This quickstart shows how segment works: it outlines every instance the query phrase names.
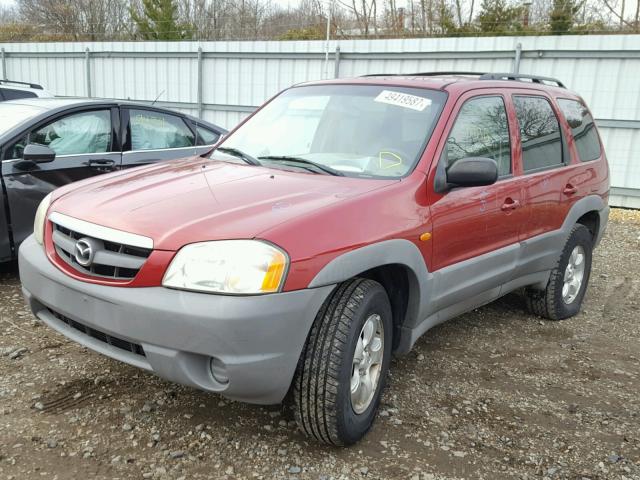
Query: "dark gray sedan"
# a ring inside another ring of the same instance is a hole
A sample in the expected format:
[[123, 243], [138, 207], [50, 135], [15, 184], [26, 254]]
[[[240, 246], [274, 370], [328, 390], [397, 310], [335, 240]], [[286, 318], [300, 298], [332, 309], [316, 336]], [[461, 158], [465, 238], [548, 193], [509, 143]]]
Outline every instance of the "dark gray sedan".
[[105, 100], [39, 98], [17, 100], [0, 103], [0, 157], [1, 161], [0, 220], [0, 262], [12, 260], [17, 254], [19, 244], [32, 232], [35, 212], [42, 198], [57, 187], [92, 176], [121, 169], [167, 160], [202, 154], [208, 151], [227, 130], [187, 115], [143, 104]]

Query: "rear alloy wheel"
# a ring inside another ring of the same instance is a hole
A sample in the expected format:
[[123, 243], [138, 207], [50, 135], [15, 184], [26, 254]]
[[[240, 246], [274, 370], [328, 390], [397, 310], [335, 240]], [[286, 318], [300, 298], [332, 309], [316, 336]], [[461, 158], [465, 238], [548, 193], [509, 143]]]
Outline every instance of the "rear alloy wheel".
[[528, 309], [536, 315], [553, 320], [565, 319], [575, 315], [579, 312], [587, 287], [591, 269], [593, 241], [591, 233], [584, 225], [578, 224], [572, 230], [555, 267], [550, 274], [550, 278], [545, 290], [541, 291], [530, 289], [525, 290]]
[[375, 281], [358, 278], [339, 285], [326, 301], [315, 320], [301, 356], [294, 381], [293, 399], [296, 420], [303, 433], [321, 442], [333, 445], [349, 445], [358, 441], [371, 428], [381, 396], [391, 357], [392, 317], [390, 303], [385, 289]]

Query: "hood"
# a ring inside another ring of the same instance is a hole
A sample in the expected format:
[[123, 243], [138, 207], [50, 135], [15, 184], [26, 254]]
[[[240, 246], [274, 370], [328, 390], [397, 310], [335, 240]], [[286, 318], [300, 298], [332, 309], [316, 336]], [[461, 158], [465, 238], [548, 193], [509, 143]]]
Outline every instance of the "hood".
[[398, 180], [375, 180], [302, 173], [208, 160], [197, 157], [142, 168], [82, 183], [72, 188], [54, 201], [51, 210], [90, 222], [153, 238], [155, 249], [176, 250], [188, 243], [210, 240], [252, 238], [282, 223], [393, 183]]

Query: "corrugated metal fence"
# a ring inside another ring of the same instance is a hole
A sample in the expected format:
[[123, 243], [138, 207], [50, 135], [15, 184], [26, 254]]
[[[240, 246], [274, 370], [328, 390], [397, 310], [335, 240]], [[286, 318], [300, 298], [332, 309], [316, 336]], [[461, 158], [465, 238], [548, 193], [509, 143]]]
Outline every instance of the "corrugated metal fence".
[[602, 134], [610, 161], [614, 194], [612, 204], [640, 208], [640, 35], [505, 37], [375, 40], [355, 40], [332, 42], [326, 64], [324, 42], [131, 42], [2, 44], [1, 57], [3, 78], [41, 83], [57, 95], [102, 97], [154, 102], [193, 114], [227, 127], [232, 127], [272, 95], [295, 83], [329, 77], [345, 77], [384, 72], [393, 73], [429, 71], [482, 71], [531, 73], [559, 78], [570, 88], [583, 96], [593, 111]]

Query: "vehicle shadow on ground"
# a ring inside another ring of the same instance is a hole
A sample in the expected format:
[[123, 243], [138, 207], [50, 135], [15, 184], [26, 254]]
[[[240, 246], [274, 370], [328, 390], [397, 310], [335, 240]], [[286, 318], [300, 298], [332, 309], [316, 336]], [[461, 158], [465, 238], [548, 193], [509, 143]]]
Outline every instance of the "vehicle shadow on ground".
[[0, 280], [10, 280], [14, 279], [17, 280], [19, 279], [18, 262], [13, 260], [12, 262], [8, 262], [0, 263]]
[[[152, 403], [152, 409], [146, 414], [157, 419], [183, 417], [179, 425], [172, 425], [178, 434], [187, 432], [202, 424], [207, 425], [212, 429], [227, 429], [231, 418], [234, 424], [233, 437], [249, 439], [259, 431], [265, 438], [285, 436], [291, 440], [305, 440], [295, 426], [290, 394], [282, 405], [262, 406], [230, 401], [218, 394], [205, 392], [165, 381], [150, 374], [106, 358], [105, 362], [120, 365], [111, 369], [111, 374], [118, 377], [117, 381], [106, 386], [110, 393], [109, 397], [112, 401], [127, 396], [131, 390], [147, 392], [144, 396], [137, 396], [135, 410], [150, 409], [144, 405]], [[527, 315], [524, 309], [524, 301], [519, 294], [511, 294], [492, 303], [436, 327], [419, 340], [409, 355], [394, 359], [392, 366], [393, 377], [386, 394], [404, 394], [413, 387], [403, 379], [407, 372], [420, 371], [420, 378], [438, 377], [442, 374], [437, 367], [430, 369], [429, 364], [420, 363], [419, 354], [438, 356], [448, 355], [447, 350], [465, 348], [470, 336], [478, 334], [470, 332], [475, 326], [493, 330], [518, 329], [518, 325], [508, 326], [519, 318], [534, 321], [534, 317]], [[374, 433], [369, 440], [377, 438]], [[383, 406], [388, 401], [383, 398]]]

